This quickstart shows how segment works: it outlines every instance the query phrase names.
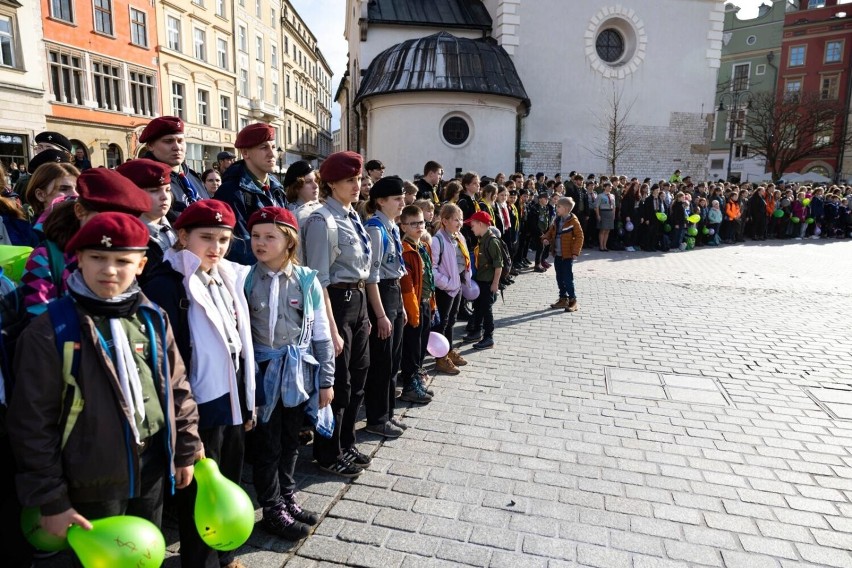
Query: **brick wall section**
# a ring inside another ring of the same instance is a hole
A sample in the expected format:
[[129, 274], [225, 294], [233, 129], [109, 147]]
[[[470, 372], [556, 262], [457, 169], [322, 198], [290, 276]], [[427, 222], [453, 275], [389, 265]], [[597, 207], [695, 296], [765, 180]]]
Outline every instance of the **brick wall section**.
[[522, 171], [527, 174], [540, 172], [544, 172], [549, 177], [553, 177], [555, 173], [561, 172], [562, 164], [562, 143], [558, 142], [539, 142], [521, 141], [521, 155]]

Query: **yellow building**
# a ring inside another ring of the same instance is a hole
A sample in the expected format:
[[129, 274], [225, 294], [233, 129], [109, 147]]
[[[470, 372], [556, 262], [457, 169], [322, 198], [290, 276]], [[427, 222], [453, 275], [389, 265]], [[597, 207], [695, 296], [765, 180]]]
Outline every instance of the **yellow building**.
[[213, 164], [221, 150], [232, 150], [238, 127], [235, 96], [236, 74], [235, 69], [234, 0], [162, 0], [157, 3], [157, 26], [159, 38], [159, 60], [162, 101], [162, 114], [178, 116], [184, 120], [187, 143], [187, 165], [199, 173]]

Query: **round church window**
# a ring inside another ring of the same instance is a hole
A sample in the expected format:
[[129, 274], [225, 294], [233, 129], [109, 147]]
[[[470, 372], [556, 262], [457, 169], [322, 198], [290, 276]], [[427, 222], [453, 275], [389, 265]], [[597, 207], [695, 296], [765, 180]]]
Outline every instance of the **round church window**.
[[442, 134], [445, 141], [449, 144], [455, 146], [459, 146], [465, 143], [468, 139], [470, 135], [470, 126], [464, 118], [457, 116], [452, 116], [445, 121], [442, 127]]
[[601, 31], [596, 40], [596, 50], [599, 57], [604, 61], [608, 63], [615, 63], [625, 54], [625, 41], [623, 36], [616, 29], [610, 28]]

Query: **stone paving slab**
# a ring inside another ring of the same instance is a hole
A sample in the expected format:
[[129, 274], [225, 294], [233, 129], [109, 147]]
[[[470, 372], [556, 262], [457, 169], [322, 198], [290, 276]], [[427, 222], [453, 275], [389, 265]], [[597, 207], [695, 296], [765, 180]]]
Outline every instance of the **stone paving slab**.
[[[457, 377], [438, 375], [432, 384], [437, 396], [431, 405], [403, 410], [409, 429], [400, 439], [383, 442], [365, 434], [361, 448], [375, 453], [372, 468], [353, 483], [342, 483], [300, 462], [300, 484], [307, 503], [328, 513], [310, 538], [296, 545], [267, 538], [259, 527], [238, 557], [250, 568], [267, 566], [310, 567], [326, 566], [649, 567], [721, 566], [725, 567], [852, 566], [852, 424], [825, 411], [832, 401], [812, 393], [845, 401], [852, 382], [849, 342], [852, 300], [846, 290], [852, 278], [852, 242], [803, 241], [781, 245], [771, 242], [667, 254], [586, 252], [574, 268], [581, 311], [570, 314], [546, 309], [555, 294], [554, 274], [523, 274], [495, 307], [497, 349], [481, 353], [461, 349], [470, 362]], [[643, 397], [637, 392], [607, 390], [607, 369], [628, 383], [723, 397], [724, 402]]]

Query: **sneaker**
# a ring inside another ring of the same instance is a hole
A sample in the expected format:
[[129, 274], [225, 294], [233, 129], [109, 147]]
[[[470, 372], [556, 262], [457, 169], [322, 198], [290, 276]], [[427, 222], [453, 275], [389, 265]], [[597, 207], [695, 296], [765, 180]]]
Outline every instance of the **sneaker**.
[[453, 349], [448, 353], [448, 357], [453, 364], [458, 367], [464, 366], [469, 363], [465, 360], [457, 349]]
[[416, 404], [429, 404], [432, 400], [432, 396], [428, 394], [421, 384], [416, 380], [414, 380], [411, 385], [405, 388], [401, 397], [400, 400]]
[[574, 312], [578, 310], [578, 306], [576, 298], [572, 299], [570, 299], [566, 308], [565, 307], [565, 312]]
[[263, 517], [261, 524], [265, 530], [286, 540], [293, 541], [298, 541], [308, 536], [310, 529], [307, 525], [296, 520], [290, 514], [286, 505], [283, 500], [277, 504], [263, 511]]
[[480, 332], [475, 332], [471, 331], [463, 337], [462, 341], [466, 343], [473, 342], [479, 342], [482, 336]]
[[400, 398], [403, 388], [398, 386], [396, 387], [395, 388], [395, 397], [396, 399]]
[[510, 271], [509, 275], [510, 274], [512, 276], [518, 276], [520, 273], [518, 269], [513, 267]]
[[525, 257], [525, 258], [522, 259], [521, 263], [528, 267], [532, 265], [533, 263], [533, 261], [532, 261]]
[[355, 478], [359, 476], [363, 473], [363, 468], [345, 459], [342, 458], [329, 465], [318, 464], [318, 467], [324, 471], [343, 477], [350, 478]]
[[475, 349], [481, 350], [494, 348], [495, 343], [492, 337], [486, 337], [480, 341], [472, 346]]
[[628, 252], [635, 252], [635, 248], [631, 246], [627, 246], [625, 250]]
[[311, 526], [317, 525], [319, 521], [319, 516], [315, 513], [302, 509], [296, 500], [295, 493], [283, 494], [283, 500], [287, 511], [293, 519], [301, 523]]
[[436, 359], [436, 364], [435, 369], [439, 372], [451, 375], [458, 375], [460, 371], [453, 363], [451, 359], [447, 356], [440, 358]]
[[560, 297], [557, 302], [550, 305], [551, 310], [552, 309], [563, 309], [567, 307], [568, 307], [568, 298], [566, 297]]
[[421, 387], [425, 392], [431, 396], [434, 396], [434, 390], [427, 388], [428, 373], [422, 370], [419, 370], [415, 378], [416, 382], [418, 382]]
[[548, 269], [552, 266], [548, 261], [544, 260], [541, 262], [543, 268]]
[[344, 451], [343, 460], [347, 461], [361, 468], [366, 468], [370, 466], [372, 461], [371, 457], [361, 452], [354, 446]]
[[393, 424], [404, 431], [408, 429], [408, 425], [401, 421], [402, 420], [396, 417], [392, 417], [390, 420]]
[[388, 438], [398, 438], [403, 434], [403, 430], [394, 425], [389, 421], [378, 425], [367, 425], [365, 429], [367, 432]]
[[546, 270], [547, 269], [539, 265], [538, 265], [534, 267], [534, 272], [541, 273], [545, 272]]

